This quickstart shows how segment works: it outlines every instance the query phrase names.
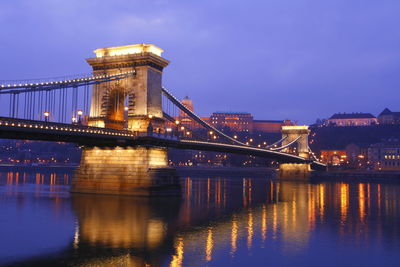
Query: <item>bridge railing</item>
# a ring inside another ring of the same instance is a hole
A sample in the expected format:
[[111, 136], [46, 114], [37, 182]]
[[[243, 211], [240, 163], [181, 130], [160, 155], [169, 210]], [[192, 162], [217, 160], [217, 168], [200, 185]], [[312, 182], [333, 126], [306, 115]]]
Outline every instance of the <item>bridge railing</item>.
[[48, 131], [71, 132], [77, 132], [98, 134], [105, 135], [125, 136], [134, 138], [135, 134], [131, 131], [125, 130], [119, 130], [104, 128], [95, 127], [76, 124], [70, 124], [53, 122], [49, 122], [33, 120], [19, 119], [4, 117], [0, 117], [0, 126], [6, 127], [10, 127], [22, 129], [40, 129], [44, 131], [48, 130]]

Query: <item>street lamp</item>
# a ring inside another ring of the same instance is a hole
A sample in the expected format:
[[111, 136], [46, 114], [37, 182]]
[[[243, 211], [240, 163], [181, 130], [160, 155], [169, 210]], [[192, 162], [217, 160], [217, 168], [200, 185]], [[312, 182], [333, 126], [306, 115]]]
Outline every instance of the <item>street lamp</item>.
[[47, 112], [42, 113], [44, 114], [45, 122], [48, 122], [49, 120], [50, 113], [46, 111]]
[[175, 125], [176, 125], [175, 129], [175, 133], [173, 133], [177, 136], [175, 137], [179, 137], [179, 127], [180, 121], [179, 120], [175, 120]]
[[154, 130], [152, 123], [153, 114], [152, 116], [152, 114], [148, 114], [148, 118], [150, 119], [149, 122], [147, 129], [147, 133], [150, 135], [152, 135]]
[[76, 124], [77, 120], [77, 119], [74, 115], [72, 118], [72, 124]]
[[82, 119], [83, 111], [82, 110], [78, 110], [77, 112], [78, 118], [78, 124], [81, 124], [82, 123]]

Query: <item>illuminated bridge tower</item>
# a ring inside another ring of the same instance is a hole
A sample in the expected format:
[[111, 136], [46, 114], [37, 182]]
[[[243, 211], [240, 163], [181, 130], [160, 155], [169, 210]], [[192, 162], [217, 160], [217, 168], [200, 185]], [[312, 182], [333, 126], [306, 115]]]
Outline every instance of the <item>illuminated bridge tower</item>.
[[[304, 158], [309, 158], [309, 153], [308, 138], [310, 131], [307, 126], [282, 126], [282, 130], [281, 131], [282, 135], [282, 139], [284, 139], [282, 142], [282, 146], [286, 146], [286, 145], [291, 143], [296, 140], [298, 140], [296, 142], [297, 146], [295, 146], [295, 150], [297, 155]], [[281, 151], [283, 152], [290, 153], [289, 148], [286, 148]]]
[[[310, 152], [308, 144], [308, 138], [310, 131], [307, 126], [282, 126], [282, 145], [283, 147], [295, 141], [292, 152], [290, 146], [280, 151], [282, 152], [289, 153], [291, 152], [303, 158], [308, 159], [310, 158]], [[280, 171], [279, 173], [281, 178], [291, 178], [298, 179], [310, 177], [309, 176], [311, 169], [311, 165], [308, 163], [300, 163], [302, 164], [294, 163], [284, 163], [280, 165]]]
[[89, 121], [89, 125], [93, 126], [119, 129], [123, 129], [126, 119], [128, 122], [127, 129], [139, 132], [146, 132], [150, 121], [155, 129], [159, 128], [163, 132], [164, 125], [161, 96], [162, 78], [162, 71], [170, 62], [161, 57], [163, 50], [153, 45], [142, 44], [98, 49], [94, 51], [97, 57], [86, 60], [92, 66], [94, 75], [111, 75], [123, 72], [135, 72], [135, 75], [129, 77], [124, 79], [95, 85], [93, 89], [91, 107]]
[[[109, 75], [132, 71], [133, 75], [123, 79], [97, 84], [93, 87], [90, 114], [88, 122], [89, 126], [102, 127], [116, 129], [126, 129], [139, 133], [148, 131], [150, 124], [153, 131], [164, 133], [164, 122], [162, 108], [162, 70], [170, 62], [161, 57], [162, 49], [150, 44], [139, 44], [124, 46], [98, 49], [94, 51], [97, 57], [86, 60], [92, 66], [94, 75]], [[112, 147], [103, 147], [99, 146], [93, 147], [87, 146], [83, 148], [81, 163], [74, 176], [72, 192], [140, 195], [166, 194], [173, 193], [179, 188], [179, 180], [175, 174], [175, 170], [168, 167], [167, 148], [139, 146], [131, 147], [122, 146]]]

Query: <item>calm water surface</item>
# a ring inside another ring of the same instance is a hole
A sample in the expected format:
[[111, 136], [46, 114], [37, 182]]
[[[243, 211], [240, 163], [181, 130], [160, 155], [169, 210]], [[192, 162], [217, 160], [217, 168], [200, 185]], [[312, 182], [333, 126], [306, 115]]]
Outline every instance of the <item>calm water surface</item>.
[[380, 183], [349, 183], [333, 182], [313, 183], [281, 182], [267, 178], [237, 177], [233, 178], [217, 177], [192, 178], [182, 177], [183, 199], [153, 199], [126, 197], [69, 194], [71, 173], [49, 171], [37, 173], [11, 171], [0, 173], [0, 265], [27, 266], [275, 266], [400, 266], [400, 184]]

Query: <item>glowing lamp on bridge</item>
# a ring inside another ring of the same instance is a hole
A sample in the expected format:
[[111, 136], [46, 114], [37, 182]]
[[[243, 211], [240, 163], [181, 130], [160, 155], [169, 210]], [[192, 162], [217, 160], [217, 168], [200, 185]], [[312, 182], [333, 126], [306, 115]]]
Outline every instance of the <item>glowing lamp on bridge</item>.
[[102, 48], [94, 50], [94, 54], [95, 53], [97, 58], [99, 58], [107, 56], [121, 56], [135, 54], [147, 53], [151, 53], [161, 57], [162, 52], [165, 52], [162, 49], [152, 44], [135, 44], [133, 45], [129, 45], [116, 47]]
[[150, 113], [148, 116], [149, 119], [152, 119], [153, 117], [152, 113], [151, 115]]
[[78, 118], [78, 124], [81, 124], [82, 120], [83, 111], [82, 110], [78, 110], [77, 112]]
[[46, 111], [46, 112], [43, 113], [44, 117], [46, 122], [50, 121], [49, 120], [50, 113]]
[[176, 125], [179, 125], [180, 123], [179, 119], [178, 121], [177, 119], [175, 122]]

